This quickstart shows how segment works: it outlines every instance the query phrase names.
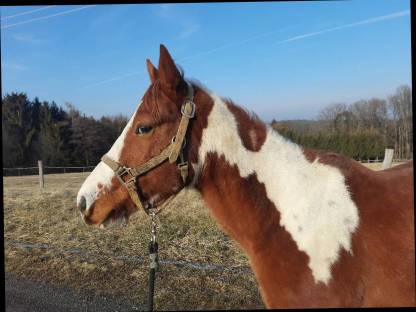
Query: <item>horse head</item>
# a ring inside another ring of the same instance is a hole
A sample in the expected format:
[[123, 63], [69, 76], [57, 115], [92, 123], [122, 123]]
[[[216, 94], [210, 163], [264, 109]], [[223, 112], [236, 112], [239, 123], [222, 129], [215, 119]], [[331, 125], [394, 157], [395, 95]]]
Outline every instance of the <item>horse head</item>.
[[191, 148], [192, 144], [186, 141], [196, 141], [196, 136], [189, 134], [199, 118], [194, 118], [195, 108], [193, 98], [198, 96], [198, 87], [194, 86], [185, 80], [183, 74], [176, 66], [167, 49], [161, 44], [158, 69], [148, 59], [146, 62], [151, 84], [144, 94], [136, 110], [121, 134], [107, 153], [83, 183], [77, 195], [77, 205], [84, 221], [88, 224], [104, 227], [117, 221], [127, 221], [129, 216], [141, 206], [146, 210], [158, 206], [180, 190], [194, 178], [194, 168], [188, 162], [196, 162], [196, 152]]

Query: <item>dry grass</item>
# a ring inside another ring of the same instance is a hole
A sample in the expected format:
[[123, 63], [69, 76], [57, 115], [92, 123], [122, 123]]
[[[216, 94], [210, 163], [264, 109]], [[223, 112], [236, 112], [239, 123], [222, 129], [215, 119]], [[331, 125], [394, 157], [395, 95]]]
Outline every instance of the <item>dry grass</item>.
[[[79, 290], [88, 289], [99, 293], [127, 297], [141, 305], [147, 301], [147, 276], [148, 270], [147, 247], [150, 236], [150, 224], [147, 216], [140, 212], [132, 216], [129, 226], [120, 228], [98, 229], [89, 227], [83, 224], [75, 205], [76, 193], [88, 173], [70, 173], [45, 175], [45, 191], [40, 193], [37, 176], [15, 177], [3, 177], [4, 193], [5, 265], [6, 271], [25, 276], [33, 280], [47, 280], [57, 283], [68, 284]], [[218, 228], [196, 192], [191, 190], [183, 190], [171, 203], [161, 215], [161, 225], [158, 236], [160, 251], [161, 269], [157, 276], [155, 306], [158, 310], [235, 309], [255, 309], [264, 307], [253, 275], [248, 268], [248, 260], [239, 248], [225, 235]], [[201, 264], [211, 264], [240, 269], [235, 272], [196, 269], [166, 262], [168, 260], [185, 261]], [[364, 164], [374, 170], [381, 170], [381, 163]]]
[[[378, 171], [378, 170], [382, 170], [382, 162], [378, 162], [380, 163], [361, 163], [368, 168], [370, 168], [370, 169]], [[396, 166], [397, 165], [403, 164], [405, 162], [394, 162], [393, 164], [392, 162], [392, 167]]]
[[[150, 236], [150, 224], [147, 216], [140, 212], [132, 216], [129, 226], [120, 228], [98, 229], [89, 227], [83, 224], [75, 205], [76, 194], [87, 174], [78, 173], [45, 175], [45, 191], [41, 194], [36, 176], [16, 177], [3, 177], [4, 193], [5, 265], [6, 271], [21, 275], [34, 280], [47, 280], [52, 282], [68, 284], [79, 290], [88, 289], [99, 293], [127, 297], [134, 300], [139, 305], [146, 303], [148, 282], [147, 278], [148, 270], [147, 247]], [[186, 189], [177, 196], [161, 215], [161, 226], [159, 230], [159, 256], [162, 263], [157, 277], [156, 288], [155, 308], [162, 310], [233, 309], [263, 308], [256, 281], [248, 266], [248, 260], [239, 248], [220, 231], [196, 192]], [[167, 260], [185, 261], [201, 264], [213, 264], [227, 267], [240, 268], [243, 272], [234, 272], [196, 269], [164, 262]]]

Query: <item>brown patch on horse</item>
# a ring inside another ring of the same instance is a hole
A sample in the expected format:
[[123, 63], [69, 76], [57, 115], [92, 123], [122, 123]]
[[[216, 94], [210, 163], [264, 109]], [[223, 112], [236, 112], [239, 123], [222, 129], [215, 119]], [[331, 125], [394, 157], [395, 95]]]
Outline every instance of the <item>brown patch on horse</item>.
[[[299, 250], [291, 235], [280, 225], [280, 214], [273, 203], [268, 199], [264, 184], [258, 181], [256, 174], [252, 174], [246, 178], [241, 177], [237, 166], [231, 166], [222, 156], [218, 157], [217, 153], [211, 153], [207, 155], [205, 166], [201, 175], [200, 188], [203, 198], [213, 215], [224, 231], [237, 241], [248, 254], [252, 268], [261, 287], [262, 296], [268, 308], [286, 307], [331, 306], [343, 305], [348, 306], [360, 306], [362, 296], [356, 297], [356, 289], [362, 287], [356, 268], [357, 263], [347, 252], [342, 252], [339, 260], [333, 267], [333, 280], [341, 279], [349, 282], [337, 283], [331, 282], [330, 291], [323, 283], [315, 284], [311, 271], [308, 265], [309, 258], [304, 252]], [[346, 286], [350, 287], [348, 292]]]
[[252, 151], [259, 151], [265, 140], [267, 135], [266, 128], [265, 124], [259, 120], [256, 115], [251, 115], [246, 111], [229, 100], [225, 102], [228, 108], [234, 116], [236, 120], [238, 128], [239, 135], [245, 148]]
[[[355, 270], [350, 273], [359, 273], [361, 287], [365, 293], [363, 300], [363, 306], [411, 306], [415, 304], [414, 229], [413, 174], [413, 161], [386, 170], [376, 171], [369, 169], [358, 162], [336, 153], [328, 153], [304, 148], [304, 154], [309, 161], [317, 160], [321, 163], [338, 168], [344, 176], [352, 199], [359, 209], [360, 222], [352, 241], [354, 259], [360, 259], [360, 264], [356, 263]], [[338, 266], [340, 271], [346, 270], [344, 264], [336, 263], [333, 269], [335, 274]], [[399, 272], [409, 272], [405, 275], [398, 274]], [[395, 252], [391, 252], [393, 247]]]

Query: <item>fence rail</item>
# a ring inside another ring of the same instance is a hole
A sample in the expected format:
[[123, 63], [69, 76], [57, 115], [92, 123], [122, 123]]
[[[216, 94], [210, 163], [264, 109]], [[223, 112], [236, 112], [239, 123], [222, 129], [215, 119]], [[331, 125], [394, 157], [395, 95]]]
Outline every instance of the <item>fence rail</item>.
[[[385, 160], [382, 158], [380, 159], [362, 159], [358, 160], [359, 162], [364, 163], [381, 163]], [[392, 160], [393, 164], [395, 162], [404, 162], [412, 160], [410, 159], [394, 159]]]
[[[92, 252], [77, 248], [63, 249], [46, 244], [34, 243], [22, 241], [10, 240], [5, 240], [5, 245], [8, 246], [29, 250], [36, 249], [44, 249], [56, 255], [76, 254], [86, 259], [95, 259], [99, 258], [106, 259], [122, 260], [135, 265], [140, 264], [147, 264], [147, 257], [137, 256], [131, 256], [114, 253], [109, 253], [105, 254]], [[188, 269], [192, 269], [236, 274], [252, 274], [250, 267], [242, 265], [227, 266], [219, 264], [207, 263], [197, 263], [189, 261], [176, 259], [159, 259], [159, 263], [166, 265], [171, 265]]]
[[[58, 166], [60, 167], [50, 166], [43, 166], [43, 174], [71, 173], [80, 172], [90, 172], [96, 166], [68, 166], [64, 167]], [[3, 176], [16, 176], [35, 175], [39, 175], [39, 167], [15, 167], [13, 168], [3, 168]], [[384, 157], [379, 159], [358, 159], [362, 163], [381, 163], [384, 161]], [[393, 162], [404, 162], [409, 161], [409, 159], [393, 159]]]
[[[67, 173], [84, 172], [88, 172], [92, 170], [96, 166], [68, 166], [64, 167], [58, 166], [60, 167], [50, 166], [43, 166], [43, 174], [50, 174]], [[3, 176], [18, 176], [35, 175], [39, 175], [39, 167], [16, 167], [14, 168], [3, 168]]]

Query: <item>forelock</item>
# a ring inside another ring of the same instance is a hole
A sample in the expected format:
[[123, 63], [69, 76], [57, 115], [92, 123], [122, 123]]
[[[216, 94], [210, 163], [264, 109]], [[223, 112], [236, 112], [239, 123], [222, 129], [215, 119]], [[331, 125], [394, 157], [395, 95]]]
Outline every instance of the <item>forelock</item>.
[[150, 114], [157, 124], [163, 121], [162, 110], [162, 105], [160, 99], [162, 91], [161, 92], [160, 86], [160, 82], [161, 81], [157, 80], [153, 83], [152, 83], [146, 91], [143, 97], [143, 102], [142, 106], [143, 106], [142, 110]]
[[[172, 119], [172, 114], [170, 114], [170, 110], [166, 108], [167, 101], [169, 101], [168, 95], [163, 91], [161, 87], [160, 80], [158, 79], [153, 83], [152, 83], [146, 91], [143, 97], [143, 102], [141, 110], [150, 114], [154, 119], [156, 123], [161, 123]], [[186, 94], [187, 86], [185, 82], [179, 86], [178, 92]], [[181, 67], [177, 66], [178, 69], [184, 82], [184, 72]]]

